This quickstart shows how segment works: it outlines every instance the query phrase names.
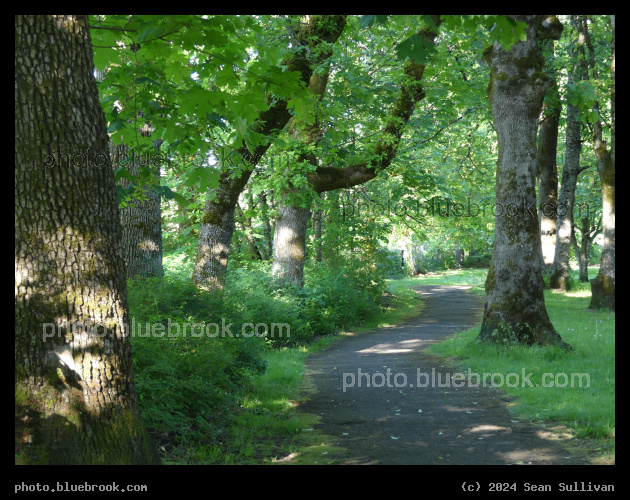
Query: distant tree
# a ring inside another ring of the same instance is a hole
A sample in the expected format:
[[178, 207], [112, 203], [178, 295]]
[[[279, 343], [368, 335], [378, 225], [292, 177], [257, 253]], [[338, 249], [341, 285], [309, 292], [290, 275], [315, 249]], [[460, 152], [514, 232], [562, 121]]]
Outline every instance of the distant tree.
[[552, 266], [554, 257], [556, 238], [556, 225], [558, 201], [558, 180], [556, 159], [557, 151], [558, 128], [561, 111], [561, 106], [558, 96], [557, 84], [554, 80], [542, 109], [539, 131], [539, 138], [537, 154], [538, 184], [538, 202], [543, 265]]
[[[554, 289], [569, 290], [570, 286], [569, 276], [570, 268], [569, 261], [574, 220], [573, 215], [575, 200], [575, 193], [579, 174], [587, 167], [580, 167], [580, 157], [582, 148], [581, 123], [578, 104], [571, 101], [567, 103], [565, 160], [562, 170], [560, 193], [558, 199], [557, 232], [555, 250], [550, 280], [550, 287]], [[568, 85], [573, 92], [583, 80], [588, 78], [584, 47], [585, 41], [584, 36], [578, 28], [578, 38], [572, 41], [568, 49], [570, 63]], [[578, 23], [578, 16], [571, 16], [571, 25], [576, 27]]]

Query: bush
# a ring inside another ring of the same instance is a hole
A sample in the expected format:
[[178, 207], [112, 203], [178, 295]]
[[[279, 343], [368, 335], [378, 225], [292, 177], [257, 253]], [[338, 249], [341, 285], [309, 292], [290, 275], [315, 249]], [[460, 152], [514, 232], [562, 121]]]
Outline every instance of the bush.
[[[236, 403], [237, 389], [251, 373], [264, 373], [265, 365], [262, 359], [264, 343], [259, 337], [244, 338], [193, 336], [190, 328], [193, 323], [222, 323], [223, 308], [216, 296], [199, 290], [190, 281], [168, 272], [164, 279], [129, 280], [130, 315], [133, 320], [132, 340], [136, 386], [141, 414], [150, 428], [168, 433], [174, 433], [182, 439], [211, 435], [222, 425], [229, 406]], [[164, 330], [155, 329], [153, 334], [146, 330], [157, 324], [164, 325]]]

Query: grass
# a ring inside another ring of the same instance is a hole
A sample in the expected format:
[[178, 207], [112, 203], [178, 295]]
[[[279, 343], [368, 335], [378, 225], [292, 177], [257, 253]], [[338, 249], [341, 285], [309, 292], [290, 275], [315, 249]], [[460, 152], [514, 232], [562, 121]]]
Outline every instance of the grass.
[[[510, 409], [517, 415], [544, 423], [548, 426], [559, 426], [575, 437], [583, 439], [583, 445], [597, 452], [599, 463], [609, 463], [614, 460], [615, 416], [615, 314], [607, 311], [592, 311], [587, 309], [590, 301], [590, 285], [577, 283], [573, 291], [568, 293], [545, 290], [545, 301], [550, 318], [559, 335], [575, 349], [571, 353], [552, 348], [522, 347], [498, 347], [474, 342], [479, 333], [479, 327], [457, 333], [445, 341], [429, 348], [430, 352], [448, 358], [469, 373], [517, 374], [521, 381], [514, 387], [501, 386], [505, 392], [517, 398]], [[440, 277], [429, 277], [436, 284], [465, 283], [468, 272], [459, 271]], [[532, 387], [523, 381], [523, 375], [531, 374]], [[469, 284], [476, 284], [480, 277], [475, 271]], [[589, 278], [596, 276], [597, 268], [589, 269]], [[417, 282], [427, 283], [424, 277]]]

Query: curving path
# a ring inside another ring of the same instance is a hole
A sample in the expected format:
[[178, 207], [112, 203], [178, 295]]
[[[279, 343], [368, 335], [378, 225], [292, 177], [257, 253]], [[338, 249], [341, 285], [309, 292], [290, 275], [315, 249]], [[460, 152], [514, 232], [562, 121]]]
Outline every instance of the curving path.
[[307, 385], [314, 387], [314, 393], [298, 406], [301, 411], [318, 415], [321, 419], [316, 427], [324, 433], [338, 438], [335, 444], [345, 451], [338, 456], [330, 457], [340, 464], [456, 464], [464, 465], [547, 464], [589, 464], [561, 447], [543, 428], [519, 420], [507, 410], [508, 395], [498, 389], [490, 387], [473, 387], [466, 383], [449, 384], [446, 377], [454, 372], [422, 351], [425, 347], [456, 331], [472, 327], [480, 322], [483, 311], [482, 299], [468, 292], [469, 286], [422, 286], [415, 289], [422, 295], [425, 305], [421, 315], [404, 324], [341, 340], [328, 349], [309, 358], [306, 368]]

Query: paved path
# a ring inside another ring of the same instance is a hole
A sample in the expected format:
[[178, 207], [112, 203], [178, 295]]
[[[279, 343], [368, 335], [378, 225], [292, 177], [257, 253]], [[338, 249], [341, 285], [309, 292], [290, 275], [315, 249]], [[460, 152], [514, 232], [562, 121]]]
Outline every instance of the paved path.
[[585, 464], [583, 460], [573, 456], [545, 433], [543, 428], [521, 421], [507, 410], [508, 395], [498, 389], [489, 387], [455, 387], [445, 378], [454, 372], [422, 351], [425, 347], [456, 331], [472, 327], [480, 322], [483, 311], [483, 301], [465, 286], [424, 286], [415, 288], [426, 303], [421, 315], [404, 324], [343, 339], [324, 351], [310, 357], [307, 363], [306, 382], [316, 390], [298, 407], [302, 411], [320, 416], [321, 420], [316, 427], [326, 434], [338, 437], [336, 444], [345, 451], [332, 459], [341, 464]]

